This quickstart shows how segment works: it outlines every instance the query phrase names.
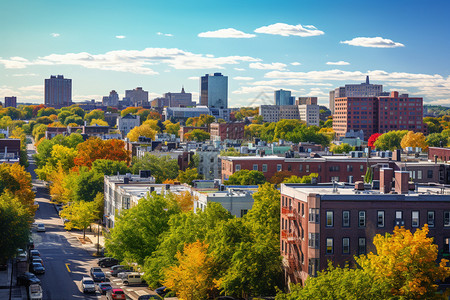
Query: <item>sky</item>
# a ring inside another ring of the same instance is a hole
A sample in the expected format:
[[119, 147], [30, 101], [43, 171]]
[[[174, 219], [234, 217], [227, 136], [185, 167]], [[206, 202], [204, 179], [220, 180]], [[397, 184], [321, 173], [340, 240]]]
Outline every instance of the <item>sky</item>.
[[44, 78], [61, 74], [72, 79], [72, 101], [99, 100], [115, 89], [122, 98], [126, 90], [140, 86], [149, 92], [150, 100], [167, 92], [179, 92], [183, 86], [198, 101], [200, 75], [220, 72], [228, 77], [228, 102], [230, 107], [254, 106], [262, 104], [273, 104], [273, 91], [279, 89], [291, 90], [293, 96], [318, 96], [320, 105], [328, 105], [329, 91], [339, 86], [364, 82], [369, 74], [371, 83], [384, 84], [384, 91], [397, 91], [424, 98], [424, 104], [450, 105], [450, 0], [335, 1], [313, 0], [255, 1], [251, 0], [205, 1], [102, 0], [88, 1], [21, 0], [0, 2], [0, 102], [7, 96], [17, 96], [18, 102], [44, 103]]

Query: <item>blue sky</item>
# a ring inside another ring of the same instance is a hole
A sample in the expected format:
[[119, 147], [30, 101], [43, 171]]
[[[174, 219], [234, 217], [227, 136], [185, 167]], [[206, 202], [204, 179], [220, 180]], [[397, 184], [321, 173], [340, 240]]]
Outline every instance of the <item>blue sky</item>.
[[1, 1], [0, 6], [0, 98], [16, 95], [19, 102], [43, 103], [43, 81], [51, 75], [61, 74], [73, 80], [73, 101], [100, 99], [114, 88], [122, 98], [125, 90], [141, 86], [150, 93], [151, 99], [167, 92], [178, 92], [182, 86], [198, 100], [199, 77], [206, 73], [221, 72], [229, 77], [229, 105], [235, 107], [271, 103], [273, 99], [273, 90], [281, 88], [292, 90], [294, 96], [318, 96], [320, 104], [328, 104], [328, 91], [346, 83], [361, 83], [369, 74], [373, 83], [383, 84], [386, 91], [396, 90], [424, 97], [424, 103], [450, 105], [450, 17], [450, 0], [425, 1], [326, 1], [322, 0], [288, 1], [86, 1], [47, 1], [24, 0], [20, 1]]

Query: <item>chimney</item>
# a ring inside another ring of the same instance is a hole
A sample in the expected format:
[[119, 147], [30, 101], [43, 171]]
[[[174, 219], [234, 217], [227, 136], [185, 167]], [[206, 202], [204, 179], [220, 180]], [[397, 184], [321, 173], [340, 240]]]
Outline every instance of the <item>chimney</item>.
[[395, 171], [395, 192], [398, 194], [407, 194], [409, 189], [409, 172], [407, 171]]
[[390, 193], [392, 188], [392, 184], [393, 174], [394, 172], [392, 168], [381, 168], [380, 173], [380, 192], [384, 193], [385, 194]]
[[392, 158], [394, 161], [401, 162], [401, 149], [397, 149], [393, 151], [393, 155]]
[[355, 190], [362, 191], [364, 191], [365, 187], [364, 189], [364, 182], [360, 181], [356, 181], [358, 182], [355, 182]]
[[392, 98], [398, 98], [399, 97], [399, 93], [396, 91], [391, 91], [390, 96]]

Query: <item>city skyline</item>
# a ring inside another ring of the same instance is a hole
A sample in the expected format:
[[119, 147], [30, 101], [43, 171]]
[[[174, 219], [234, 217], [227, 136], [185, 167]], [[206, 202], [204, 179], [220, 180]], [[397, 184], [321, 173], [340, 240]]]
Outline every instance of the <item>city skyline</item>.
[[356, 1], [335, 2], [331, 1], [289, 1], [282, 3], [270, 1], [256, 1], [218, 3], [173, 1], [161, 3], [149, 3], [145, 1], [119, 2], [94, 2], [81, 1], [76, 4], [51, 1], [44, 3], [26, 1], [19, 3], [9, 2], [0, 4], [0, 17], [2, 43], [0, 47], [0, 97], [15, 96], [19, 102], [44, 103], [44, 79], [52, 75], [62, 74], [73, 81], [72, 99], [76, 102], [93, 99], [99, 101], [112, 90], [116, 90], [122, 99], [126, 90], [141, 87], [149, 92], [149, 101], [168, 92], [178, 92], [182, 86], [193, 95], [193, 101], [199, 102], [200, 76], [218, 72], [229, 77], [228, 107], [268, 104], [260, 94], [264, 93], [272, 102], [274, 90], [284, 89], [292, 91], [293, 96], [317, 96], [321, 105], [328, 105], [329, 91], [345, 84], [359, 84], [369, 74], [371, 83], [383, 85], [385, 91], [397, 91], [424, 98], [424, 104], [450, 104], [450, 63], [447, 56], [450, 51], [450, 41], [444, 38], [449, 35], [450, 21], [446, 16], [450, 4], [446, 1], [436, 1], [431, 4], [420, 1], [380, 1], [375, 4]]

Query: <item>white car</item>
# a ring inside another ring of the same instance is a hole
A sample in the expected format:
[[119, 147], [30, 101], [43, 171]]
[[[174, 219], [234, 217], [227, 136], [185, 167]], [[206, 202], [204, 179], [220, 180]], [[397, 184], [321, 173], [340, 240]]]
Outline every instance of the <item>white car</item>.
[[45, 229], [45, 225], [41, 223], [38, 223], [37, 226], [37, 232], [43, 232], [47, 231]]
[[30, 300], [42, 300], [43, 296], [43, 294], [41, 286], [38, 284], [33, 284], [29, 286], [29, 296], [28, 294]]
[[83, 277], [82, 282], [81, 280], [81, 285], [83, 293], [89, 293], [87, 292], [95, 293], [96, 291], [96, 287], [94, 281], [89, 277]]

